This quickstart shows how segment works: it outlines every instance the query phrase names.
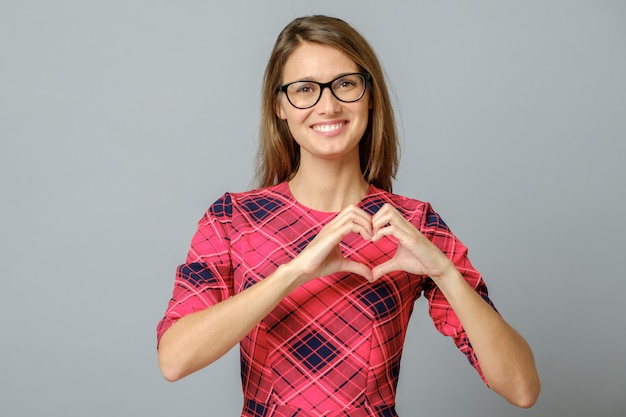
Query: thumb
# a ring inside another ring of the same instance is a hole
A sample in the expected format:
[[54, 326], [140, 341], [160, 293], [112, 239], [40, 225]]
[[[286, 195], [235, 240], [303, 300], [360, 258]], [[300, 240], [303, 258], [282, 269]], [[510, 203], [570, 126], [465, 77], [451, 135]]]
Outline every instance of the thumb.
[[381, 277], [391, 272], [400, 270], [400, 268], [394, 260], [394, 258], [377, 266], [371, 271], [372, 275], [372, 282], [377, 280]]
[[344, 260], [341, 270], [344, 272], [349, 272], [360, 275], [367, 279], [368, 281], [372, 282], [374, 279], [371, 270], [364, 264], [354, 261], [348, 260]]

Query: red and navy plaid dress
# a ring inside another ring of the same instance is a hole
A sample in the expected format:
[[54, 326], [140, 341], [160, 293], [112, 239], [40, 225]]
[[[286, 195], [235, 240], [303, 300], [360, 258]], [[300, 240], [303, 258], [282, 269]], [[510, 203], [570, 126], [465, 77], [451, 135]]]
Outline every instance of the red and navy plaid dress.
[[[435, 326], [441, 333], [451, 337], [484, 379], [473, 350], [457, 317], [442, 294], [429, 278], [396, 271], [371, 284], [361, 277], [344, 272], [312, 280], [291, 293], [240, 342], [244, 408], [241, 415], [247, 417], [338, 416], [363, 417], [369, 416], [388, 417], [397, 415], [394, 408], [402, 349], [408, 323], [415, 301], [424, 293]], [[241, 193], [226, 194], [214, 203], [200, 221], [185, 263], [178, 267], [172, 298], [166, 312], [157, 329], [158, 339], [179, 318], [222, 301], [259, 281], [296, 256], [336, 214], [316, 211], [300, 205], [291, 194], [287, 182], [269, 188]], [[489, 302], [485, 284], [468, 259], [466, 247], [455, 237], [429, 204], [392, 194], [371, 186], [359, 206], [372, 215], [385, 203], [390, 203], [450, 258], [469, 283]], [[391, 236], [372, 244], [353, 233], [344, 238], [341, 248], [345, 256], [373, 267], [389, 259], [395, 254], [396, 242]]]

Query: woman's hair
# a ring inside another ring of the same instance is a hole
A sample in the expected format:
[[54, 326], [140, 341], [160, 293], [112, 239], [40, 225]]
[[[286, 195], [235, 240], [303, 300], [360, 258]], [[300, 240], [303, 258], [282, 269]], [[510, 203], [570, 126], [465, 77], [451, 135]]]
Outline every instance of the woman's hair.
[[278, 89], [282, 83], [282, 71], [290, 55], [304, 42], [318, 43], [336, 48], [353, 60], [361, 70], [370, 74], [369, 92], [372, 102], [368, 125], [359, 145], [361, 171], [367, 182], [387, 191], [392, 191], [392, 182], [397, 172], [399, 148], [393, 111], [381, 66], [373, 49], [365, 39], [345, 21], [327, 16], [316, 15], [296, 19], [286, 26], [278, 36], [265, 71], [263, 84], [259, 148], [257, 156], [257, 179], [259, 187], [266, 187], [291, 179], [298, 170], [300, 159], [300, 149], [292, 136], [286, 121], [279, 118], [276, 112], [278, 96]]

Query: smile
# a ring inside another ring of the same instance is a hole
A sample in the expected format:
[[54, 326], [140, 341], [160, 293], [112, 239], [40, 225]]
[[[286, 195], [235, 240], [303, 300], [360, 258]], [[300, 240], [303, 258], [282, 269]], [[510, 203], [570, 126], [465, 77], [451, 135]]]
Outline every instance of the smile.
[[313, 130], [319, 132], [323, 133], [327, 133], [335, 131], [339, 129], [345, 125], [345, 122], [340, 122], [340, 123], [325, 125], [317, 125], [313, 126]]

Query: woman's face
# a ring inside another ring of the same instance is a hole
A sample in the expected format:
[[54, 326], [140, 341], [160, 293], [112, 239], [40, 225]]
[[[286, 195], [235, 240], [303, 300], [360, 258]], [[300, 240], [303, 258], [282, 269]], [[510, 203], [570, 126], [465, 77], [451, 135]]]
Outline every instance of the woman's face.
[[[313, 107], [306, 109], [299, 109], [292, 106], [284, 93], [280, 94], [276, 110], [279, 117], [287, 122], [293, 137], [300, 146], [301, 164], [312, 158], [347, 160], [352, 159], [358, 161], [358, 144], [367, 127], [371, 102], [368, 89], [360, 100], [349, 103], [338, 100], [328, 88], [324, 88], [319, 100]], [[282, 71], [282, 84], [305, 80], [325, 83], [335, 79], [341, 75], [360, 72], [359, 66], [346, 55], [338, 49], [322, 44], [303, 42], [289, 57]]]

